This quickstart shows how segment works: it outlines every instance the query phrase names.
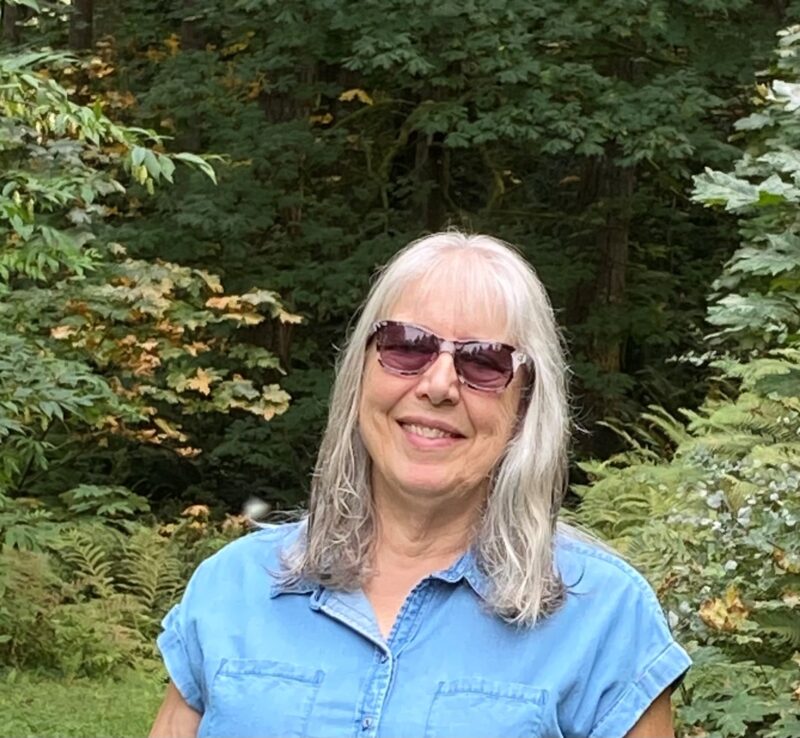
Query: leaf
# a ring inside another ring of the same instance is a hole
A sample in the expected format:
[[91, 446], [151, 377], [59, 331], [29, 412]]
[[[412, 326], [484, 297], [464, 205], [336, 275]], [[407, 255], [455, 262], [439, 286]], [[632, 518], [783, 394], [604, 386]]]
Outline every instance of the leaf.
[[773, 123], [773, 119], [769, 116], [762, 113], [755, 113], [740, 119], [735, 122], [734, 127], [737, 130], [747, 131], [750, 130], [758, 130]]
[[758, 187], [736, 176], [707, 168], [704, 173], [694, 177], [694, 183], [693, 198], [707, 205], [723, 204], [727, 210], [733, 210], [757, 203], [760, 196]]
[[186, 435], [184, 434], [163, 418], [159, 417], [153, 419], [154, 424], [170, 438], [174, 440], [178, 440], [182, 442], [187, 439]]
[[134, 146], [131, 151], [131, 160], [132, 166], [136, 168], [141, 167], [145, 160], [148, 151], [146, 148], [139, 146]]
[[727, 589], [724, 597], [707, 600], [700, 606], [699, 616], [706, 625], [717, 630], [726, 631], [737, 631], [746, 620], [749, 610], [745, 606], [739, 596], [738, 590], [732, 585]]
[[[157, 181], [160, 177], [162, 173], [162, 169], [159, 160], [151, 150], [146, 150], [144, 161], [145, 167], [152, 178]], [[168, 160], [168, 158], [164, 156], [163, 160]]]
[[207, 286], [212, 292], [217, 293], [223, 292], [223, 288], [220, 279], [217, 275], [213, 274], [201, 269], [198, 269], [194, 272], [201, 277]]
[[214, 170], [207, 160], [197, 155], [185, 152], [180, 152], [182, 153], [173, 154], [172, 158], [182, 161], [197, 168], [205, 174], [217, 185], [217, 178]]
[[782, 374], [774, 374], [765, 376], [757, 380], [754, 387], [756, 391], [764, 395], [776, 395], [780, 397], [796, 397], [800, 396], [800, 368], [796, 367], [791, 367]]
[[287, 312], [283, 309], [280, 309], [278, 315], [279, 320], [283, 323], [292, 324], [298, 324], [303, 322], [303, 317], [299, 315]]
[[208, 298], [205, 303], [206, 307], [222, 310], [240, 308], [240, 300], [239, 296], [233, 295], [234, 296], [228, 295], [229, 296], [214, 297]]
[[366, 92], [362, 89], [358, 88], [353, 88], [342, 92], [339, 96], [338, 100], [345, 102], [350, 102], [354, 100], [357, 100], [367, 105], [373, 105], [374, 103], [373, 98]]
[[743, 736], [748, 734], [748, 723], [758, 723], [766, 716], [775, 712], [775, 708], [760, 698], [743, 691], [739, 691], [721, 705], [721, 709], [717, 716], [717, 721], [720, 729], [725, 736]]
[[211, 391], [210, 387], [215, 378], [202, 368], [199, 368], [195, 376], [186, 383], [187, 387], [195, 390], [206, 396], [210, 395]]
[[800, 191], [792, 185], [782, 180], [778, 174], [774, 174], [758, 185], [759, 199], [759, 204], [771, 204], [783, 201], [796, 202], [800, 197]]
[[42, 13], [41, 7], [38, 0], [6, 0], [6, 4], [21, 6], [25, 6], [30, 8], [38, 13]]
[[50, 336], [58, 340], [63, 340], [77, 333], [77, 329], [73, 326], [69, 325], [60, 325], [52, 328], [51, 327]]
[[780, 80], [774, 80], [771, 86], [774, 96], [778, 101], [782, 102], [787, 112], [792, 112], [800, 108], [800, 84], [787, 82]]

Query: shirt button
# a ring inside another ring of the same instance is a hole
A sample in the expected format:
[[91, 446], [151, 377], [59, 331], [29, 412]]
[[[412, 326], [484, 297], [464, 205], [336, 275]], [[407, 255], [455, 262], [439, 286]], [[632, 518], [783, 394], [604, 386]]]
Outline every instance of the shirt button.
[[363, 730], [367, 730], [371, 727], [372, 723], [372, 719], [370, 717], [366, 717], [364, 718], [363, 718], [361, 726]]
[[387, 653], [383, 652], [380, 659], [381, 663], [386, 663], [389, 659], [389, 657]]

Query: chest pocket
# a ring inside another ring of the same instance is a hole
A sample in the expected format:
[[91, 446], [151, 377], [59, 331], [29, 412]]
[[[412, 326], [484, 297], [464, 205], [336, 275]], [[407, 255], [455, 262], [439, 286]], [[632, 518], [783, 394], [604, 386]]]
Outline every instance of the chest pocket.
[[299, 737], [307, 735], [307, 724], [324, 674], [320, 671], [278, 662], [262, 660], [223, 660], [211, 686], [208, 704], [198, 735], [222, 738], [229, 736], [233, 738]]
[[535, 738], [541, 735], [540, 731], [548, 692], [521, 684], [491, 681], [480, 678], [468, 678], [447, 682], [440, 682], [431, 706], [426, 726], [425, 738]]

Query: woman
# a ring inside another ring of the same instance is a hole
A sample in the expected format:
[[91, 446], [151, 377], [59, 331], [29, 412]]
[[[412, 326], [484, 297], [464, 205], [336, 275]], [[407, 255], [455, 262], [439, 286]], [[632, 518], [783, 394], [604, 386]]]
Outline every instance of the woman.
[[672, 736], [669, 690], [689, 666], [688, 657], [672, 638], [652, 590], [636, 572], [613, 555], [555, 523], [565, 484], [568, 423], [564, 360], [551, 308], [536, 274], [514, 250], [493, 238], [450, 232], [429, 236], [406, 247], [388, 265], [372, 289], [342, 357], [332, 397], [329, 420], [314, 474], [307, 519], [297, 524], [267, 527], [231, 544], [198, 567], [180, 604], [167, 615], [159, 642], [171, 680], [151, 736], [599, 736]]

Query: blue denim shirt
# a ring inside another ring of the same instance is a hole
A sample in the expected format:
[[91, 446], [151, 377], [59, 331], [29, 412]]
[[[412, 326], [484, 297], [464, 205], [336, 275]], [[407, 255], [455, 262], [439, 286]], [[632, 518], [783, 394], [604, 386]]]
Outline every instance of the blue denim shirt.
[[158, 642], [171, 678], [189, 705], [203, 714], [197, 736], [305, 736], [367, 738], [375, 736], [496, 736], [585, 737], [611, 738], [624, 735], [659, 694], [683, 674], [691, 662], [672, 637], [652, 589], [634, 569], [604, 550], [559, 535], [555, 558], [569, 592], [563, 607], [531, 629], [508, 625], [483, 606], [490, 587], [469, 551], [452, 566], [421, 581], [407, 597], [387, 640], [381, 636], [370, 604], [361, 591], [346, 593], [305, 582], [289, 587], [276, 583], [280, 549], [300, 533], [297, 524], [270, 527], [233, 542], [198, 567], [180, 603], [166, 615]]

